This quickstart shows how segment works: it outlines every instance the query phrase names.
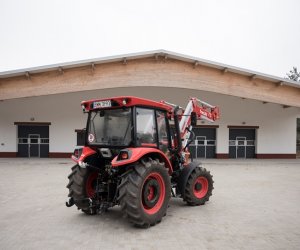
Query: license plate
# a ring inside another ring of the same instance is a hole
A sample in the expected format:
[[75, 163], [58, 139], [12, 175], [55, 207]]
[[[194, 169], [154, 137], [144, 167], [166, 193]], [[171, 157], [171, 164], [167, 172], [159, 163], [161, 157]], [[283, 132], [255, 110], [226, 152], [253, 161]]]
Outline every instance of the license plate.
[[111, 100], [104, 100], [106, 101], [101, 101], [95, 102], [94, 101], [93, 106], [94, 110], [96, 108], [102, 108], [111, 107]]

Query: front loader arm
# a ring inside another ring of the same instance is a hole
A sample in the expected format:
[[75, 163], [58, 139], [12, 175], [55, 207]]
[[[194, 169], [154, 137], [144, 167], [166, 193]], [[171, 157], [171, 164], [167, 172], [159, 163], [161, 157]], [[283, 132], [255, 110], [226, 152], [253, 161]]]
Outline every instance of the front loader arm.
[[187, 105], [185, 109], [179, 124], [181, 137], [183, 141], [182, 143], [183, 149], [186, 147], [189, 139], [192, 128], [192, 118], [193, 114], [195, 116], [197, 120], [206, 120], [210, 122], [213, 122], [219, 118], [219, 108], [215, 106], [213, 106], [199, 99], [195, 98], [190, 98], [190, 100]]

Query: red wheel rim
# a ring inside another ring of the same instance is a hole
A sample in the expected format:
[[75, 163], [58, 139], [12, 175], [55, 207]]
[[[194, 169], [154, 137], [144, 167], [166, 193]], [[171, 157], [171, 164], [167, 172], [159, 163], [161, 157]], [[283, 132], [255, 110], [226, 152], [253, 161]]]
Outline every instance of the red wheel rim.
[[97, 182], [98, 173], [96, 172], [94, 172], [90, 174], [87, 179], [86, 184], [86, 193], [89, 198], [92, 198], [95, 194], [95, 190]]
[[[143, 184], [142, 195], [141, 193], [142, 199], [142, 205], [144, 210], [147, 214], [152, 215], [158, 212], [161, 208], [163, 204], [165, 197], [165, 185], [164, 181], [162, 177], [159, 173], [150, 173], [145, 180]], [[149, 202], [155, 203], [152, 205], [154, 206], [149, 206]]]
[[205, 197], [206, 193], [207, 195], [208, 189], [208, 182], [207, 178], [203, 177], [204, 176], [199, 176], [196, 180], [193, 186], [193, 191], [195, 196], [200, 199], [204, 197]]

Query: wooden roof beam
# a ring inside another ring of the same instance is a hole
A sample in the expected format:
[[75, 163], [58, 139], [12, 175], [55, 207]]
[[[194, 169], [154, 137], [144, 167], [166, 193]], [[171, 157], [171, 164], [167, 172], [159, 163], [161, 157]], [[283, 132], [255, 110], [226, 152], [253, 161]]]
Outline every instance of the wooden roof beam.
[[58, 67], [58, 71], [60, 74], [64, 74], [64, 71], [62, 67], [60, 67], [62, 66]]
[[29, 79], [30, 81], [30, 74], [27, 70], [25, 73], [25, 75], [28, 81]]
[[224, 74], [228, 72], [228, 68], [226, 66], [222, 71], [223, 75]]

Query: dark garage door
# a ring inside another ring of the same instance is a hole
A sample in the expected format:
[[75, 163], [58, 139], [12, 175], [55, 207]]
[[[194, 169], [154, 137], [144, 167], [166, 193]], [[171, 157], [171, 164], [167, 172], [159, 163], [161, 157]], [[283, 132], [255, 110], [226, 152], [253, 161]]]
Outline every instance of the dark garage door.
[[254, 129], [229, 129], [229, 158], [255, 158], [255, 148], [256, 130]]
[[49, 126], [29, 125], [18, 125], [18, 156], [21, 157], [48, 157], [49, 155]]
[[196, 138], [194, 142], [190, 145], [189, 149], [193, 158], [215, 158], [216, 152], [216, 128], [200, 128], [194, 127], [193, 130], [195, 134]]

